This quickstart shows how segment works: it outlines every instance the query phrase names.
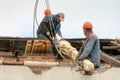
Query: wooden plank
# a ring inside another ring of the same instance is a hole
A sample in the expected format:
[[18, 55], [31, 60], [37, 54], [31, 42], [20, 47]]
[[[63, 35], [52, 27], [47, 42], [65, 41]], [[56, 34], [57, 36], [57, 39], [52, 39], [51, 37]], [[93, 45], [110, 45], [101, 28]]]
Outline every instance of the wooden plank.
[[26, 46], [24, 54], [29, 53], [30, 53], [32, 44], [32, 40], [27, 40]]
[[44, 44], [43, 45], [43, 40], [39, 40], [38, 49], [39, 50], [38, 53], [42, 53], [42, 47]]
[[0, 65], [3, 63], [4, 59], [3, 57], [0, 57]]
[[34, 44], [33, 53], [36, 53], [37, 52], [37, 48], [38, 44], [36, 43]]
[[11, 52], [0, 52], [0, 56], [3, 57], [8, 57], [6, 56], [10, 57], [8, 56], [13, 56], [13, 53]]
[[[50, 45], [51, 44], [47, 44], [48, 42], [46, 44], [46, 40], [34, 40], [32, 48], [31, 53], [45, 53], [49, 51], [46, 51], [46, 45]], [[48, 50], [48, 49], [47, 48], [47, 50]]]
[[39, 45], [39, 40], [37, 40], [36, 43], [36, 48], [35, 46], [36, 50], [35, 53], [38, 53], [38, 45], [39, 47], [38, 43]]
[[50, 44], [46, 44], [45, 52], [48, 53], [50, 52]]
[[114, 55], [116, 56], [111, 56], [114, 58], [118, 60], [120, 60], [120, 55]]
[[41, 51], [41, 46], [43, 45], [40, 41], [38, 44], [38, 53], [42, 52]]
[[40, 66], [45, 67], [49, 67], [47, 66], [51, 67], [55, 66], [59, 66], [61, 64], [58, 62], [45, 62], [33, 61], [24, 61], [24, 65], [27, 66], [37, 66], [42, 67]]
[[108, 49], [106, 50], [110, 49], [108, 50], [120, 49], [120, 47], [118, 46], [103, 46], [103, 49]]
[[10, 41], [8, 40], [0, 40], [0, 51], [3, 51], [8, 52], [9, 50], [9, 45]]
[[46, 47], [44, 43], [43, 42], [42, 49], [42, 53], [45, 53], [45, 47]]
[[0, 51], [6, 50], [5, 51], [9, 49], [7, 48], [0, 48]]
[[35, 40], [33, 40], [33, 46], [32, 44], [31, 55], [33, 53], [35, 45]]
[[46, 39], [45, 51], [46, 53], [50, 52], [50, 45], [51, 45], [50, 41], [47, 41]]
[[113, 66], [115, 66], [120, 67], [120, 61], [108, 55], [104, 52], [102, 52], [100, 53], [101, 59], [102, 60], [107, 63]]
[[31, 53], [35, 53], [36, 49], [37, 51], [36, 45], [38, 40], [34, 40]]
[[45, 40], [41, 40], [41, 42], [43, 45], [41, 47], [41, 53], [44, 53], [45, 51]]
[[111, 43], [119, 47], [120, 49], [120, 40], [114, 40], [116, 41], [111, 41]]
[[4, 62], [1, 64], [6, 65], [24, 65], [24, 63], [22, 62]]
[[14, 52], [14, 41], [12, 40], [10, 40], [9, 46], [9, 50], [7, 51], [11, 52]]

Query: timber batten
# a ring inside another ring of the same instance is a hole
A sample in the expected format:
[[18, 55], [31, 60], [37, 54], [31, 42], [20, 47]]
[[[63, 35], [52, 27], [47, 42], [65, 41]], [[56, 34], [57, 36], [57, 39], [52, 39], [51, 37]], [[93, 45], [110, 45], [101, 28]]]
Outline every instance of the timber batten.
[[104, 52], [101, 52], [100, 55], [102, 60], [107, 63], [113, 66], [115, 66], [120, 67], [120, 61], [115, 58], [112, 57], [108, 55]]
[[[36, 56], [37, 57], [43, 55], [44, 55], [43, 60], [41, 58], [37, 60], [38, 61], [49, 61], [47, 62], [51, 61], [46, 59], [49, 59], [44, 56], [48, 53], [52, 54], [52, 55], [54, 54], [50, 53], [50, 42], [47, 40], [43, 40], [36, 38], [22, 38], [6, 37], [0, 37], [0, 57], [6, 58], [5, 59], [1, 61], [4, 61], [3, 63], [4, 64], [12, 64], [12, 62], [9, 62], [12, 59], [13, 61], [13, 65], [14, 64], [23, 64], [24, 60], [28, 59], [26, 60], [30, 61], [28, 60], [36, 61]], [[118, 44], [114, 44], [115, 42], [113, 41], [116, 41], [118, 43], [120, 42], [113, 39], [100, 39], [100, 48], [103, 54], [101, 54], [101, 60], [111, 65], [115, 66], [119, 66], [120, 64], [119, 60], [120, 60], [119, 56], [120, 54], [120, 49]], [[79, 39], [64, 39], [70, 42], [72, 46], [78, 50], [79, 50], [82, 44], [82, 42], [83, 38]], [[50, 55], [48, 56], [47, 57], [48, 57], [52, 59], [54, 63], [56, 60], [55, 61], [55, 57], [51, 57]], [[71, 59], [68, 59], [68, 63], [70, 60]], [[22, 57], [22, 56], [26, 56], [27, 57]], [[112, 58], [112, 59], [110, 58], [111, 56]], [[32, 58], [29, 57], [31, 56]], [[4, 60], [6, 59], [7, 59], [8, 60]], [[107, 53], [107, 57], [106, 55]], [[11, 58], [9, 59], [7, 58]], [[7, 61], [7, 62], [4, 62]], [[19, 63], [20, 62], [22, 63]]]

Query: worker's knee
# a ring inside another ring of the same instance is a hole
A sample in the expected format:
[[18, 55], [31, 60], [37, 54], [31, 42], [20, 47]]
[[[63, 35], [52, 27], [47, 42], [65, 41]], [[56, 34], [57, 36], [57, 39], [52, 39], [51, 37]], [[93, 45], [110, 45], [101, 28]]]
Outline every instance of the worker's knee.
[[56, 49], [54, 44], [51, 44], [51, 52], [55, 55], [57, 55], [57, 49]]

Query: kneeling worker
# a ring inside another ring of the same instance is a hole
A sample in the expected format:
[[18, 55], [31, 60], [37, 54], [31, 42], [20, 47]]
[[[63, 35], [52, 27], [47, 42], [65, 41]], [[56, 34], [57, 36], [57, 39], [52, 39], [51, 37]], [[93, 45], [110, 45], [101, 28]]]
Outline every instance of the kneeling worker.
[[96, 34], [94, 34], [92, 30], [93, 26], [91, 23], [92, 22], [85, 22], [83, 25], [83, 30], [84, 34], [86, 37], [83, 42], [83, 44], [79, 51], [77, 58], [78, 62], [79, 61], [86, 59], [90, 60], [94, 65], [95, 70], [96, 69], [99, 68], [100, 64], [100, 45], [98, 37], [97, 38]]

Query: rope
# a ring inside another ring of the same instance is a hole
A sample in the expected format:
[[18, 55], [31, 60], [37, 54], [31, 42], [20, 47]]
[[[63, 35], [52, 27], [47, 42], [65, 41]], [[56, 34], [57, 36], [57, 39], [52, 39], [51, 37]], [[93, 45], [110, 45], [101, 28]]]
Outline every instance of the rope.
[[[35, 1], [35, 6], [34, 6], [34, 16], [33, 16], [33, 38], [35, 38], [35, 22], [37, 24], [37, 26], [39, 26], [36, 14], [37, 14], [38, 1], [39, 2], [39, 0], [37, 0]], [[54, 32], [56, 33], [55, 27], [54, 27], [54, 24], [53, 21], [52, 22], [50, 16], [48, 16], [49, 17], [49, 25], [50, 25], [50, 30], [51, 30], [51, 37], [53, 37], [55, 35], [53, 34], [52, 29], [54, 30]], [[58, 52], [61, 55], [62, 58], [64, 58], [64, 56], [62, 55], [61, 51], [58, 50], [58, 47], [56, 45], [55, 41], [53, 40], [54, 45], [55, 44], [55, 47]], [[46, 5], [47, 9], [49, 9], [50, 10], [50, 5], [49, 5], [49, 1], [48, 0], [45, 0]], [[32, 51], [31, 51], [31, 54], [32, 54]], [[53, 28], [52, 27], [53, 27]], [[34, 40], [34, 39], [33, 40]]]
[[37, 25], [39, 26], [39, 24], [37, 18], [37, 9], [39, 0], [36, 0], [35, 6], [34, 9], [35, 20]]
[[[50, 16], [48, 16], [50, 28], [51, 33], [51, 37], [53, 37], [54, 33], [53, 35], [52, 29], [52, 25], [54, 30], [54, 27], [53, 20], [52, 22]], [[49, 9], [50, 11], [49, 1], [47, 0], [45, 0], [46, 5], [47, 9]], [[54, 42], [53, 41], [53, 43], [54, 43]]]
[[47, 9], [49, 9], [50, 11], [49, 1], [47, 0], [45, 0], [46, 5]]
[[[52, 30], [53, 29], [55, 33], [56, 33], [56, 32], [53, 21], [52, 22], [49, 15], [49, 23], [51, 32], [51, 36], [54, 37], [54, 32], [53, 34]], [[64, 60], [65, 58], [62, 54], [61, 52], [56, 45], [56, 43], [54, 39], [53, 42], [58, 53], [59, 55], [60, 53], [60, 55]], [[51, 10], [50, 9], [49, 2], [48, 0], [45, 0], [47, 9]], [[52, 27], [53, 27], [54, 28], [52, 28]], [[56, 35], [55, 34], [55, 36], [56, 36]]]
[[35, 21], [37, 25], [39, 25], [38, 22], [36, 14], [37, 14], [37, 9], [39, 0], [36, 0], [34, 8], [34, 12], [33, 21], [33, 38], [35, 38]]
[[[39, 26], [36, 14], [37, 14], [37, 9], [39, 0], [36, 0], [35, 4], [34, 9], [33, 22], [33, 39], [32, 39], [34, 43], [35, 33], [35, 21], [38, 26]], [[33, 46], [32, 45], [31, 56], [33, 51]], [[34, 44], [33, 43], [33, 45], [34, 45]]]

